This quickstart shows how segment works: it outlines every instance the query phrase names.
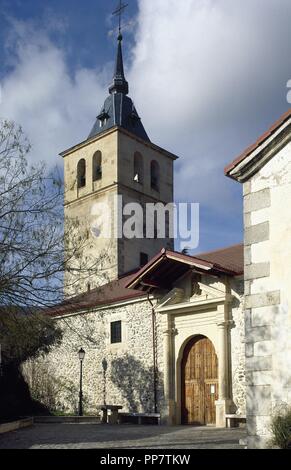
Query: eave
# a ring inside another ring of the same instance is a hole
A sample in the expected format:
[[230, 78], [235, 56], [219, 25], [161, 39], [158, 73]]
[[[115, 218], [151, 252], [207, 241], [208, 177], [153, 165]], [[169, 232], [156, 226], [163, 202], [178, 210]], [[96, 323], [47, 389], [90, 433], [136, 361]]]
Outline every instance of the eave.
[[233, 179], [242, 183], [246, 181], [257, 172], [281, 149], [291, 140], [291, 110], [289, 110], [264, 134], [252, 145], [249, 147], [237, 158], [229, 165], [225, 169], [225, 175]]
[[119, 126], [115, 126], [99, 134], [76, 145], [64, 151], [59, 154], [63, 158], [81, 149], [82, 149], [91, 144], [98, 141], [106, 136], [118, 131], [126, 135], [139, 143], [141, 143], [146, 146], [158, 152], [175, 161], [180, 158], [178, 156], [164, 149], [153, 143], [144, 140], [140, 138], [128, 131]]

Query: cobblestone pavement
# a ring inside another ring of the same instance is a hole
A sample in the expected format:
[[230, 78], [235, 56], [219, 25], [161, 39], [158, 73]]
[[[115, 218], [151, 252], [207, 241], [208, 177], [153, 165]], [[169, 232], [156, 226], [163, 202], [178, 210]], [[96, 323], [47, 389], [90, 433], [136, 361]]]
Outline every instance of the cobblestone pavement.
[[32, 427], [0, 435], [0, 449], [112, 449], [116, 448], [135, 449], [213, 449], [240, 449], [239, 440], [245, 438], [245, 430], [240, 428], [228, 429], [218, 429], [210, 427], [193, 427], [177, 426], [173, 427], [161, 426], [145, 426], [123, 425], [115, 426], [95, 424], [39, 424]]

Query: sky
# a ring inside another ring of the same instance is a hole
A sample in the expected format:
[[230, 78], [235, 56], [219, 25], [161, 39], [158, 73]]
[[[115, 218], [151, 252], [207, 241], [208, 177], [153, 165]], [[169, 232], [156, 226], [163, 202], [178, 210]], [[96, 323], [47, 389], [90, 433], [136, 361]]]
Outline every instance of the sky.
[[[123, 43], [126, 76], [130, 86], [130, 92], [148, 134], [153, 142], [180, 156], [175, 171], [175, 201], [200, 203], [200, 243], [196, 251], [206, 251], [241, 242], [243, 238], [242, 225], [242, 186], [224, 176], [224, 167], [260, 136], [290, 106], [287, 101], [287, 83], [291, 78], [291, 0], [152, 0], [127, 0], [128, 6], [124, 20], [124, 39]], [[112, 76], [116, 47], [116, 22], [111, 14], [117, 6], [117, 0], [0, 0], [0, 117], [12, 119], [21, 124], [32, 144], [31, 161], [36, 162], [44, 161], [49, 168], [62, 163], [58, 153], [86, 139], [107, 95]]]

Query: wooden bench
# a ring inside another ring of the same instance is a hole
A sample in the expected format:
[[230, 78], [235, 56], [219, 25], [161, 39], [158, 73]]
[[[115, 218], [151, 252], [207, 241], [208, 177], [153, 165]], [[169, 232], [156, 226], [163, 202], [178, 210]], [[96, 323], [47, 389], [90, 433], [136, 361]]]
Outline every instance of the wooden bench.
[[133, 424], [144, 425], [148, 424], [153, 425], [160, 425], [160, 414], [158, 413], [119, 413], [119, 423], [122, 424]]
[[[118, 424], [118, 417], [119, 413], [117, 412], [123, 408], [122, 406], [114, 405], [99, 405], [101, 406], [97, 406], [97, 410], [100, 410], [102, 414], [101, 418], [101, 422], [104, 424]], [[107, 414], [109, 410], [110, 414]]]
[[233, 414], [228, 414], [225, 416], [226, 420], [226, 426], [227, 428], [231, 428], [238, 427], [240, 423], [246, 423], [246, 416], [239, 415]]

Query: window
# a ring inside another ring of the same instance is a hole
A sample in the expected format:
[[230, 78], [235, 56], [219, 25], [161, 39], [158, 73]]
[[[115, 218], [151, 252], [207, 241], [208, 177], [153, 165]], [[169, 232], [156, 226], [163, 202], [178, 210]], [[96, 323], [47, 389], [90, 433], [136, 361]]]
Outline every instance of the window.
[[100, 128], [101, 128], [105, 127], [108, 121], [107, 118], [103, 118], [105, 119], [100, 120]]
[[101, 179], [102, 179], [102, 155], [100, 151], [98, 151], [94, 154], [93, 159], [93, 181], [97, 181]]
[[149, 256], [145, 253], [140, 253], [140, 267], [144, 267], [148, 262], [149, 260]]
[[123, 342], [122, 341], [122, 323], [121, 321], [111, 322], [111, 344], [115, 344]]
[[104, 108], [103, 109], [101, 113], [97, 118], [100, 122], [99, 121], [100, 128], [101, 128], [105, 127], [108, 121], [109, 117], [108, 113], [106, 112]]
[[86, 164], [85, 159], [83, 159], [79, 161], [77, 169], [77, 182], [78, 188], [82, 188], [86, 186]]
[[134, 181], [141, 184], [143, 183], [143, 175], [144, 171], [143, 164], [143, 158], [141, 154], [137, 152], [134, 155]]
[[159, 191], [160, 189], [160, 169], [159, 165], [156, 161], [152, 161], [151, 164], [151, 188], [155, 190], [155, 191]]

